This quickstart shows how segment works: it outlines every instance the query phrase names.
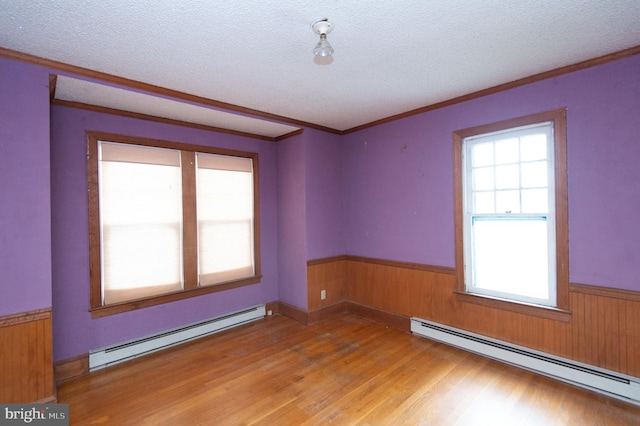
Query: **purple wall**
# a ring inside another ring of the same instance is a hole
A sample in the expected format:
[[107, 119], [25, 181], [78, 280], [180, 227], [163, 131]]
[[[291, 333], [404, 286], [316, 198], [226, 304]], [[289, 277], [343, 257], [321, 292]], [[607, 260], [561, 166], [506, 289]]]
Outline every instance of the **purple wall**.
[[[562, 107], [568, 107], [568, 139], [570, 274], [573, 282], [640, 291], [640, 283], [635, 275], [640, 259], [640, 223], [636, 218], [640, 203], [640, 55], [393, 122], [342, 137], [307, 129], [302, 135], [275, 143], [61, 107], [52, 107], [49, 130], [48, 70], [0, 58], [0, 296], [0, 316], [53, 306], [55, 360], [86, 354], [89, 350], [257, 304], [278, 300], [303, 308], [307, 307], [306, 260], [346, 254], [454, 267], [452, 146], [451, 135], [454, 130]], [[93, 320], [89, 313], [89, 292], [86, 151], [86, 129], [259, 152], [260, 160], [261, 245], [263, 278], [260, 284]]]
[[342, 141], [341, 136], [312, 130], [305, 130], [306, 162], [306, 218], [307, 240], [307, 256], [308, 260], [323, 258], [345, 254], [344, 235], [342, 225], [342, 196], [341, 151]]
[[640, 291], [637, 272], [640, 261], [640, 223], [637, 219], [640, 201], [640, 56], [636, 56], [415, 116], [348, 135], [343, 138], [344, 224], [347, 254], [453, 267], [454, 263], [452, 134], [455, 130], [563, 107], [567, 107], [570, 263], [570, 278], [573, 282]]
[[[269, 142], [91, 112], [82, 110], [53, 106], [51, 118], [51, 169], [53, 257], [54, 360], [60, 360], [86, 353], [92, 349], [153, 333], [258, 304], [278, 300], [277, 223], [276, 144]], [[258, 284], [92, 320], [89, 311], [88, 216], [86, 146], [86, 130], [100, 131], [257, 152], [259, 157], [262, 281]]]
[[0, 316], [51, 307], [52, 292], [51, 281], [50, 170], [49, 159], [49, 106], [48, 73], [44, 69], [0, 58]]
[[344, 236], [342, 231], [341, 162], [341, 140], [340, 136], [309, 129], [305, 129], [303, 134], [290, 139], [278, 142], [278, 187], [279, 229], [279, 300], [305, 310], [308, 306], [307, 291], [307, 260], [335, 256], [344, 254]]
[[306, 263], [307, 257], [306, 209], [305, 151], [305, 146], [302, 135], [278, 142], [277, 147], [278, 175], [278, 204], [279, 258], [278, 262], [279, 270], [279, 300], [302, 309], [307, 309]]

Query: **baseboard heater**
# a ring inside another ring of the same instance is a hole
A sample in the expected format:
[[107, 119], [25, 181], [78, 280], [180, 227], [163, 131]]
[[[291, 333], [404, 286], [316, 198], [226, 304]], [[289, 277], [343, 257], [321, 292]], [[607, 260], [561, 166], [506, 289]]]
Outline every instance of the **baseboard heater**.
[[182, 343], [260, 319], [265, 316], [265, 305], [259, 305], [254, 307], [191, 324], [142, 338], [95, 350], [89, 352], [89, 367], [90, 371], [96, 370]]
[[417, 318], [411, 318], [411, 331], [416, 334], [447, 344], [551, 377], [571, 384], [607, 395], [640, 406], [640, 379], [558, 357], [473, 333]]

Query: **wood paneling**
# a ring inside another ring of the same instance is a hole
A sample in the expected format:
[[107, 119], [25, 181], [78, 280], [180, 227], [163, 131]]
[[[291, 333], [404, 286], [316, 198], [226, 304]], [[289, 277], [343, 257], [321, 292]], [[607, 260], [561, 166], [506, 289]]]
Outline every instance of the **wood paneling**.
[[407, 317], [393, 314], [350, 302], [347, 302], [347, 312], [371, 319], [388, 327], [394, 328], [402, 331], [409, 332], [411, 331], [411, 320]]
[[182, 185], [182, 223], [183, 276], [185, 289], [194, 289], [198, 287], [198, 241], [197, 228], [198, 224], [197, 213], [197, 205], [196, 201], [197, 197], [196, 186], [197, 188], [196, 153], [193, 151], [180, 151], [181, 159]]
[[385, 261], [346, 258], [346, 300], [351, 303], [406, 317], [419, 317], [574, 360], [640, 378], [640, 297], [638, 293], [576, 284], [570, 284], [568, 320], [556, 320], [474, 304], [462, 302], [455, 297], [456, 278], [453, 273], [432, 271], [398, 265], [391, 266]]
[[57, 81], [57, 75], [53, 74], [49, 74], [49, 84], [50, 102], [54, 101], [56, 91]]
[[55, 382], [59, 384], [67, 380], [80, 376], [89, 372], [89, 358], [88, 354], [82, 355], [56, 362], [54, 366]]
[[59, 387], [59, 401], [70, 405], [71, 424], [110, 424], [234, 425], [265, 424], [281, 425], [368, 424], [372, 425], [447, 424], [470, 425], [487, 424], [510, 425], [596, 424], [637, 425], [640, 420], [640, 408], [483, 357], [387, 327], [353, 314], [340, 314], [307, 327], [279, 315], [101, 370], [64, 383]]
[[275, 301], [274, 302], [270, 302], [266, 303], [265, 309], [267, 313], [267, 315], [269, 315], [269, 311], [271, 311], [271, 314], [274, 315], [279, 313], [279, 302]]
[[53, 375], [52, 342], [51, 309], [45, 309], [12, 315], [0, 317], [0, 402], [7, 403], [49, 402], [55, 400], [55, 391]]
[[[346, 275], [346, 257], [329, 258], [322, 262], [313, 262], [308, 264], [307, 275], [308, 310], [313, 311], [345, 301]], [[326, 290], [326, 299], [321, 300], [321, 290]]]
[[347, 302], [342, 301], [342, 302], [337, 303], [308, 313], [308, 320], [307, 324], [312, 324], [332, 317], [341, 313], [348, 312], [349, 307]]
[[278, 309], [279, 313], [304, 325], [307, 325], [309, 322], [309, 315], [307, 311], [283, 302], [279, 302]]

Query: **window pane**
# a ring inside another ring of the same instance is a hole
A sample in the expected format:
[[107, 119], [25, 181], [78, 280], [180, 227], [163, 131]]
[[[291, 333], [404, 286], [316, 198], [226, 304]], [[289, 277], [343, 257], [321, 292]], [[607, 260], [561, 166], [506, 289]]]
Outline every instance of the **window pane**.
[[[172, 150], [130, 146], [120, 151], [115, 144], [104, 144], [108, 148], [100, 163], [100, 182], [103, 294], [103, 303], [108, 304], [180, 290], [182, 286], [181, 231], [182, 227], [181, 170], [179, 166], [179, 156], [176, 157], [178, 166], [170, 165], [173, 161], [160, 161], [140, 163], [134, 161], [146, 161], [151, 158], [172, 158]], [[167, 151], [169, 155], [165, 155], [160, 151]], [[110, 155], [118, 151], [118, 156]]]
[[548, 213], [548, 193], [547, 189], [527, 189], [521, 191], [522, 201], [522, 213]]
[[547, 224], [543, 217], [535, 219], [508, 220], [500, 219], [475, 219], [472, 223], [473, 229], [472, 233], [474, 266], [472, 283], [474, 287], [493, 291], [543, 299], [548, 299], [548, 266], [547, 243]]
[[485, 167], [473, 169], [473, 190], [494, 190], [494, 172], [493, 167]]
[[228, 221], [250, 219], [253, 213], [252, 204], [252, 178], [251, 173], [206, 169], [198, 168], [198, 219], [206, 220]]
[[496, 191], [496, 213], [520, 213], [520, 191], [516, 190], [508, 190], [506, 191]]
[[495, 142], [495, 160], [496, 164], [502, 164], [515, 163], [519, 161], [519, 155], [518, 138], [511, 138], [509, 139], [505, 139]]
[[181, 255], [180, 248], [180, 224], [167, 225], [145, 226], [104, 226], [103, 231], [104, 251], [103, 256], [104, 292], [104, 303], [108, 304], [182, 290], [180, 264]]
[[523, 188], [544, 187], [548, 186], [547, 161], [536, 161], [538, 162], [523, 163], [521, 167], [522, 185]]
[[525, 136], [520, 139], [521, 161], [525, 161], [542, 160], [547, 158], [547, 139], [546, 134], [534, 134], [536, 135]]
[[495, 168], [495, 181], [496, 189], [505, 189], [518, 188], [520, 179], [519, 178], [519, 169], [518, 165], [509, 165], [507, 166], [499, 166]]
[[488, 166], [493, 165], [494, 160], [493, 155], [493, 143], [478, 143], [472, 145], [472, 166], [475, 167]]
[[101, 180], [102, 220], [103, 224], [142, 224], [146, 223], [179, 222], [181, 218], [181, 211], [178, 200], [181, 204], [180, 167], [164, 166], [132, 163], [106, 162], [101, 163]]
[[233, 163], [219, 161], [221, 156], [198, 153], [197, 191], [198, 238], [199, 264], [199, 277], [200, 285], [210, 285], [241, 278], [253, 276], [254, 272], [253, 257], [253, 178], [250, 159], [237, 158]]
[[250, 249], [252, 244], [251, 229], [251, 224], [248, 220], [244, 221], [227, 222], [199, 221], [198, 235], [199, 239], [199, 272], [201, 285], [209, 285], [241, 278], [253, 276], [252, 254]]
[[488, 214], [495, 213], [494, 196], [494, 191], [487, 191], [485, 192], [474, 192], [474, 208], [473, 212], [480, 214]]

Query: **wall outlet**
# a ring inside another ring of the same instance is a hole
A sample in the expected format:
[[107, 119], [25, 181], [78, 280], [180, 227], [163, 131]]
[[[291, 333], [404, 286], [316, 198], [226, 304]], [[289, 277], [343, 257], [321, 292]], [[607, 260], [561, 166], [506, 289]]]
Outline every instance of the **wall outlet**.
[[267, 312], [267, 316], [271, 316], [272, 314], [272, 310], [268, 310]]
[[326, 290], [321, 290], [321, 300], [325, 300], [326, 298]]

